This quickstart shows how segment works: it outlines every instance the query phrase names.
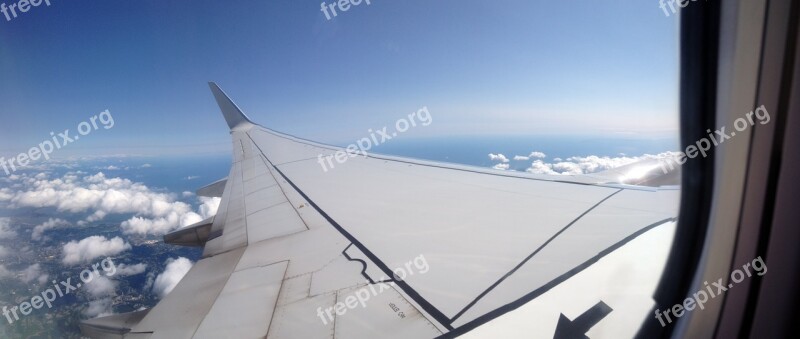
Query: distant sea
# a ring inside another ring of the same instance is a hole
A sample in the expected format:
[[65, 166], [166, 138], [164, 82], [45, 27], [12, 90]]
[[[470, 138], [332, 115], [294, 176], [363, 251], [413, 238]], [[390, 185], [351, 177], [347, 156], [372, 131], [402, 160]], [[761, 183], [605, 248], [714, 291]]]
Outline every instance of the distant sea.
[[[677, 138], [646, 139], [581, 137], [547, 137], [498, 136], [494, 137], [396, 138], [374, 147], [369, 152], [484, 167], [490, 167], [497, 163], [489, 160], [488, 153], [501, 153], [510, 159], [517, 155], [526, 156], [535, 151], [546, 153], [545, 162], [553, 162], [555, 158], [566, 159], [573, 156], [585, 157], [590, 155], [614, 157], [627, 156], [631, 157], [677, 150], [679, 146]], [[149, 163], [153, 166], [147, 170], [124, 171], [124, 177], [154, 187], [162, 188], [177, 193], [195, 190], [212, 182], [227, 176], [230, 168], [231, 155], [222, 155], [209, 156], [153, 157], [139, 157], [126, 160], [127, 163], [135, 159], [137, 164]], [[530, 165], [530, 161], [512, 162], [512, 169], [523, 171]], [[113, 171], [104, 171], [108, 177], [117, 174]], [[345, 146], [344, 142], [334, 144]], [[115, 164], [111, 160], [108, 165]]]
[[[643, 139], [627, 138], [569, 137], [485, 136], [477, 137], [404, 138], [397, 137], [373, 148], [368, 152], [484, 167], [490, 167], [497, 163], [489, 159], [488, 153], [500, 153], [511, 159], [516, 155], [526, 156], [535, 151], [546, 153], [545, 162], [552, 162], [557, 158], [565, 159], [575, 156], [585, 157], [591, 155], [613, 157], [627, 156], [631, 157], [679, 150], [678, 138]], [[145, 171], [132, 171], [129, 179], [142, 182], [151, 187], [159, 187], [178, 193], [185, 191], [191, 191], [228, 175], [231, 162], [231, 155], [139, 158], [138, 162], [151, 163], [152, 169]], [[530, 165], [530, 161], [512, 162], [511, 169], [523, 171]], [[338, 142], [334, 145], [346, 146], [344, 142]], [[107, 176], [115, 173], [106, 171]]]
[[[526, 156], [535, 151], [546, 153], [545, 162], [552, 162], [556, 158], [566, 159], [573, 156], [585, 157], [590, 155], [614, 157], [624, 156], [639, 156], [645, 154], [656, 154], [668, 151], [675, 151], [680, 147], [677, 138], [671, 139], [652, 139], [577, 137], [536, 137], [514, 136], [499, 136], [495, 137], [464, 137], [404, 139], [400, 137], [388, 141], [372, 150], [373, 153], [385, 154], [485, 167], [491, 167], [494, 163], [488, 157], [489, 153], [501, 153], [511, 160], [515, 155]], [[530, 162], [522, 162], [511, 169], [524, 170]]]

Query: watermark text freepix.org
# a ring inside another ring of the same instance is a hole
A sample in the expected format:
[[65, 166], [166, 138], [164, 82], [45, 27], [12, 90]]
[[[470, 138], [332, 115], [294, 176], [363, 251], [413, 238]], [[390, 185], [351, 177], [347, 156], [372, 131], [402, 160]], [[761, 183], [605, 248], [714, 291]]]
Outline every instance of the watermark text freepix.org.
[[4, 2], [0, 4], [0, 13], [3, 14], [7, 21], [11, 21], [13, 17], [14, 18], [18, 17], [17, 10], [21, 13], [25, 13], [29, 11], [32, 7], [36, 7], [40, 6], [44, 2], [49, 8], [50, 4], [50, 0], [20, 0], [16, 3], [12, 2], [9, 6]]
[[668, 6], [672, 15], [677, 13], [677, 5], [681, 8], [685, 8], [689, 5], [690, 1], [694, 2], [695, 0], [659, 0], [659, 9], [660, 7], [668, 18], [670, 16], [670, 12], [668, 12], [666, 7]]
[[[415, 274], [414, 269], [415, 267], [418, 274], [428, 273], [430, 267], [424, 256], [420, 255], [405, 264], [405, 267], [399, 267], [393, 270], [393, 280], [387, 283], [372, 284], [368, 280], [366, 286], [358, 290], [353, 294], [348, 296], [342, 301], [336, 303], [332, 306], [325, 308], [324, 312], [322, 307], [317, 307], [317, 315], [325, 325], [334, 320], [334, 314], [338, 316], [342, 316], [346, 314], [348, 310], [355, 309], [360, 304], [362, 308], [367, 306], [367, 301], [372, 298], [380, 294], [385, 290], [391, 289], [395, 285], [395, 281], [402, 281], [407, 277]], [[390, 303], [393, 310], [397, 307]], [[406, 316], [400, 312], [401, 318]], [[382, 281], [386, 281], [385, 277]]]
[[7, 176], [19, 169], [29, 165], [31, 161], [36, 161], [42, 158], [49, 161], [51, 153], [68, 145], [78, 140], [81, 136], [85, 136], [94, 131], [99, 129], [98, 120], [104, 129], [111, 129], [114, 125], [114, 119], [108, 109], [97, 115], [90, 117], [89, 121], [81, 122], [77, 127], [78, 135], [71, 136], [69, 128], [60, 133], [50, 132], [51, 140], [46, 140], [31, 148], [27, 152], [21, 153], [10, 159], [6, 159], [0, 156], [0, 166]]
[[[705, 290], [700, 290], [685, 299], [682, 304], [677, 304], [672, 307], [665, 310], [663, 312], [659, 309], [655, 309], [655, 318], [658, 319], [662, 327], [665, 327], [667, 323], [673, 323], [673, 318], [669, 316], [671, 312], [676, 320], [686, 313], [698, 308], [704, 310], [704, 305], [709, 299], [709, 294], [712, 299], [731, 289], [747, 277], [751, 277], [753, 272], [760, 276], [762, 276], [767, 273], [767, 267], [760, 256], [742, 266], [741, 270], [736, 268], [730, 275], [731, 284], [725, 285], [723, 277], [710, 284], [704, 280]], [[751, 266], [754, 272], [750, 271]], [[667, 318], [665, 323], [663, 318]]]
[[367, 5], [371, 5], [371, 0], [334, 0], [333, 3], [329, 4], [322, 2], [320, 6], [321, 6], [321, 10], [325, 15], [328, 21], [332, 19], [331, 14], [329, 14], [329, 9], [333, 17], [337, 17], [337, 6], [341, 12], [345, 12], [349, 10], [351, 6], [358, 6], [363, 2], [367, 4]]
[[45, 290], [39, 295], [33, 296], [29, 301], [25, 301], [16, 306], [9, 307], [3, 305], [2, 312], [9, 324], [13, 323], [20, 320], [20, 315], [26, 316], [46, 305], [48, 309], [52, 308], [52, 302], [58, 298], [69, 294], [84, 285], [92, 282], [96, 276], [102, 276], [97, 268], [101, 268], [107, 277], [113, 276], [117, 271], [114, 262], [109, 257], [99, 262], [94, 264], [89, 268], [84, 269], [79, 275], [80, 282], [72, 283], [72, 278], [67, 278], [67, 280], [59, 283], [53, 280], [53, 286]]
[[676, 168], [675, 162], [682, 166], [688, 159], [693, 159], [699, 155], [705, 158], [712, 146], [716, 147], [735, 136], [737, 132], [742, 132], [755, 124], [754, 115], [758, 122], [762, 125], [769, 123], [771, 119], [769, 113], [763, 104], [755, 110], [746, 113], [744, 117], [737, 118], [734, 122], [734, 127], [735, 131], [726, 132], [726, 127], [724, 126], [713, 132], [709, 129], [705, 132], [709, 135], [699, 140], [694, 144], [687, 146], [685, 151], [679, 153], [677, 159], [673, 158], [667, 159], [661, 163], [662, 172], [666, 174], [671, 170]]
[[426, 106], [415, 112], [410, 113], [407, 118], [401, 118], [395, 122], [395, 132], [388, 132], [388, 127], [385, 126], [381, 129], [373, 131], [372, 129], [368, 129], [369, 136], [360, 139], [354, 143], [349, 145], [343, 150], [339, 150], [330, 155], [318, 154], [318, 161], [324, 172], [334, 168], [334, 158], [336, 163], [342, 164], [352, 157], [360, 155], [367, 156], [367, 151], [373, 147], [381, 144], [407, 131], [412, 127], [416, 127], [418, 122], [423, 126], [429, 126], [432, 122], [432, 117]]

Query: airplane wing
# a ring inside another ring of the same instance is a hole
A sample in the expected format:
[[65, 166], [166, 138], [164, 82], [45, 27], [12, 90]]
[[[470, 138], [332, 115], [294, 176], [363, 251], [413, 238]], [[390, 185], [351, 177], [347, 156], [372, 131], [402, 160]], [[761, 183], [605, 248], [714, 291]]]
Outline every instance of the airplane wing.
[[84, 335], [106, 338], [276, 338], [447, 337], [487, 322], [541, 295], [648, 230], [675, 220], [678, 189], [623, 185], [609, 180], [600, 183], [596, 177], [542, 176], [372, 154], [360, 154], [273, 131], [252, 122], [214, 82], [209, 84], [232, 133], [233, 163], [228, 177], [198, 191], [201, 195], [222, 196], [217, 216], [164, 236], [167, 243], [203, 247], [203, 256], [169, 295], [149, 310], [88, 320], [80, 324]]

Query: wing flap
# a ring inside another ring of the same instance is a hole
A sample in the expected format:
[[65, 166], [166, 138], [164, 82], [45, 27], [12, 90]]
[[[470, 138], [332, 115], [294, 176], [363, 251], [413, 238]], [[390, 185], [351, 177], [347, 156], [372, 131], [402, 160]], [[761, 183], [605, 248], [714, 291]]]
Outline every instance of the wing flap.
[[202, 247], [210, 238], [216, 236], [211, 233], [214, 216], [197, 223], [177, 230], [167, 234], [163, 238], [165, 243], [175, 245], [194, 247]]
[[130, 331], [132, 327], [140, 322], [149, 312], [149, 309], [140, 311], [122, 314], [118, 314], [99, 318], [92, 319], [85, 321], [80, 324], [81, 332], [85, 335], [91, 337], [118, 338], [121, 339]]
[[130, 332], [135, 333], [152, 333], [152, 338], [168, 338], [172, 339], [185, 338], [192, 338], [193, 334], [204, 319], [220, 294], [242, 255], [244, 248], [236, 250], [198, 261], [183, 278], [178, 285], [145, 316]]
[[234, 272], [230, 277], [209, 311], [195, 333], [194, 338], [261, 338], [266, 337], [284, 277], [288, 262], [280, 262], [273, 264]]
[[223, 178], [196, 191], [198, 196], [209, 197], [221, 197], [224, 192], [225, 187], [227, 182], [227, 178]]

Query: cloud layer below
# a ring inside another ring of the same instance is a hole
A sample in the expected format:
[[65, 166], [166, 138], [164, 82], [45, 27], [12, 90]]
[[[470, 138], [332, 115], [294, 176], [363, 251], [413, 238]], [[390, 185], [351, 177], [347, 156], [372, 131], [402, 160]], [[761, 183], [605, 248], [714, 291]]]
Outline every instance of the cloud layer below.
[[[187, 226], [205, 219], [215, 214], [221, 199], [199, 197], [201, 205], [196, 213], [191, 205], [177, 200], [175, 194], [154, 191], [143, 184], [120, 178], [109, 178], [102, 172], [82, 177], [80, 172], [70, 172], [59, 178], [51, 179], [45, 174], [41, 173], [35, 176], [21, 175], [13, 175], [7, 178], [15, 189], [4, 188], [0, 193], [0, 202], [6, 202], [10, 208], [35, 207], [54, 207], [60, 212], [90, 214], [78, 225], [101, 220], [111, 214], [131, 214], [135, 215], [120, 225], [124, 233], [145, 235], [149, 234], [162, 235], [180, 227]], [[63, 220], [55, 219], [38, 226], [33, 233], [34, 239], [41, 238], [43, 231], [65, 224]], [[0, 239], [11, 237], [16, 234], [7, 227], [8, 221], [0, 218]]]
[[[520, 162], [533, 160], [524, 171], [536, 174], [557, 175], [576, 175], [596, 173], [630, 164], [644, 160], [653, 159], [658, 159], [673, 158], [678, 156], [679, 152], [665, 152], [653, 155], [649, 154], [645, 154], [640, 156], [630, 156], [622, 155], [615, 157], [591, 155], [583, 157], [579, 156], [570, 157], [566, 159], [555, 158], [550, 161], [546, 160], [547, 157], [545, 153], [535, 151], [526, 156], [517, 155], [513, 157], [514, 162]], [[505, 170], [512, 168], [521, 168], [510, 163], [508, 159], [503, 155], [490, 153], [489, 157], [491, 161], [499, 162], [493, 166], [494, 169]]]
[[119, 237], [108, 239], [102, 236], [91, 236], [79, 241], [71, 241], [63, 246], [63, 255], [64, 253], [63, 263], [67, 265], [72, 265], [80, 263], [87, 263], [97, 258], [113, 256], [125, 251], [131, 249], [131, 245]]

